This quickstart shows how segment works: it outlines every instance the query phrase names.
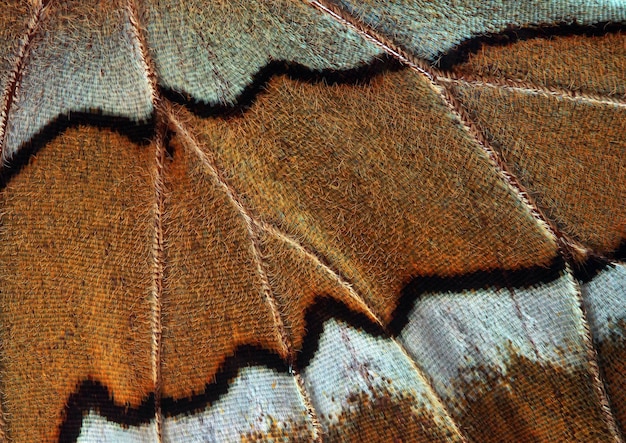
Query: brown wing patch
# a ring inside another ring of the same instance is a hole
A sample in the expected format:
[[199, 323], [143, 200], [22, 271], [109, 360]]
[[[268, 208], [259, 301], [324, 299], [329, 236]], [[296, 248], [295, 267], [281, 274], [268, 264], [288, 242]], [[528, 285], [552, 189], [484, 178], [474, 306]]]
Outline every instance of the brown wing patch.
[[[610, 426], [598, 406], [597, 393], [594, 388], [596, 382], [585, 369], [571, 371], [543, 362], [539, 364], [524, 357], [514, 355], [505, 373], [494, 372], [485, 367], [482, 379], [464, 383], [460, 376], [458, 389], [466, 394], [464, 404], [458, 405], [463, 412], [456, 417], [468, 436], [475, 441], [488, 442], [516, 441], [521, 442], [572, 441], [584, 442], [597, 441], [613, 441], [615, 437]], [[490, 426], [485, 426], [484, 419], [489, 418]]]
[[531, 195], [544, 214], [561, 231], [599, 253], [610, 253], [618, 249], [626, 237], [626, 208], [623, 203], [626, 199], [626, 158], [623, 154], [626, 150], [626, 106], [608, 103], [603, 104], [554, 96], [539, 91], [499, 88], [487, 85], [461, 83], [452, 87], [461, 102], [468, 109], [474, 120], [486, 135], [491, 143]]
[[328, 297], [339, 301], [353, 313], [362, 314], [371, 324], [376, 324], [377, 320], [369, 310], [367, 306], [354, 289], [330, 268], [319, 261], [315, 255], [305, 250], [294, 240], [286, 238], [279, 233], [267, 231], [262, 234], [262, 252], [266, 264], [268, 277], [270, 283], [292, 344], [295, 349], [302, 349], [303, 340], [315, 325], [308, 325], [304, 317], [310, 309], [318, 309], [313, 307], [318, 297]]
[[254, 345], [270, 350], [283, 358], [287, 357], [278, 336], [278, 331], [263, 292], [266, 278], [254, 252], [256, 236], [247, 229], [245, 216], [239, 211], [237, 204], [189, 145], [190, 141], [179, 135], [171, 139], [174, 156], [167, 166], [165, 175], [164, 256], [165, 267], [163, 301], [163, 349], [162, 360], [163, 392], [164, 396], [183, 397], [202, 392], [206, 383], [212, 381], [220, 366], [228, 356], [232, 356], [238, 346], [246, 344]]
[[574, 35], [531, 39], [517, 42], [511, 45], [495, 46], [482, 45], [481, 50], [470, 56], [467, 62], [454, 67], [453, 71], [456, 75], [463, 76], [514, 80], [526, 84], [531, 84], [549, 88], [566, 89], [574, 93], [579, 92], [619, 97], [626, 96], [626, 34], [617, 32], [599, 36]]
[[617, 255], [626, 238], [626, 211], [623, 204], [626, 199], [626, 162], [623, 153], [626, 149], [626, 105], [623, 100], [626, 84], [626, 37], [618, 32], [601, 36], [575, 35], [533, 39], [504, 46], [484, 46], [465, 63], [455, 67], [453, 73], [463, 79], [448, 80], [452, 91], [516, 177], [534, 199], [546, 218], [552, 222], [555, 228], [597, 253]]
[[151, 281], [150, 256], [153, 228], [153, 179], [150, 175], [154, 146], [135, 146], [126, 138], [111, 131], [92, 127], [70, 128], [46, 145], [2, 190], [1, 201], [3, 210], [0, 244], [0, 287], [2, 292], [0, 322], [2, 326], [2, 378], [3, 407], [12, 418], [7, 427], [9, 436], [17, 441], [48, 441], [54, 438], [67, 398], [84, 379], [91, 378], [106, 384], [117, 403], [137, 406], [153, 389], [150, 359], [150, 326], [147, 296]]
[[416, 276], [433, 274], [450, 277], [478, 270], [511, 269], [550, 264], [556, 253], [555, 243], [537, 223], [525, 206], [500, 178], [482, 152], [463, 130], [425, 79], [407, 70], [378, 76], [369, 84], [362, 86], [310, 84], [279, 77], [272, 80], [257, 102], [243, 117], [204, 120], [180, 109], [184, 119], [196, 134], [201, 149], [211, 155], [231, 186], [240, 191], [243, 202], [257, 218], [296, 239], [345, 278], [379, 317], [388, 322], [404, 283]]
[[365, 392], [355, 393], [350, 397], [344, 411], [337, 417], [333, 419], [333, 423], [323, 441], [328, 442], [396, 442], [405, 441], [429, 443], [458, 441], [458, 435], [451, 433], [444, 433], [447, 429], [436, 422], [433, 415], [428, 414], [427, 410], [414, 408], [417, 401], [412, 395], [393, 394], [381, 388], [369, 393]]

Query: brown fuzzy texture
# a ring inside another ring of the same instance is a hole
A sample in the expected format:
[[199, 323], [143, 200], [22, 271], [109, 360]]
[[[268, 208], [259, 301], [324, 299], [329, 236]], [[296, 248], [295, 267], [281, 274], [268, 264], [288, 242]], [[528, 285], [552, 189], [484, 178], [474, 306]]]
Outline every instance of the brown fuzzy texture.
[[235, 205], [198, 157], [183, 145], [184, 141], [176, 137], [170, 142], [175, 151], [174, 159], [166, 165], [165, 177], [164, 254], [165, 268], [162, 307], [163, 316], [162, 363], [163, 392], [165, 396], [183, 397], [202, 392], [205, 384], [213, 381], [220, 364], [236, 350], [237, 346], [246, 344], [259, 346], [286, 357], [278, 340], [276, 327], [269, 307], [266, 303], [262, 292], [263, 278], [257, 271], [250, 238], [244, 220]]
[[437, 422], [426, 410], [419, 410], [414, 407], [418, 400], [410, 395], [393, 394], [380, 388], [369, 393], [365, 392], [355, 393], [351, 396], [343, 412], [337, 417], [331, 417], [329, 431], [322, 441], [327, 442], [365, 442], [380, 443], [385, 442], [448, 443], [461, 441], [458, 436], [451, 432], [446, 432], [446, 427]]
[[516, 80], [522, 83], [577, 92], [626, 98], [626, 33], [616, 33], [596, 37], [576, 36], [531, 39], [504, 46], [484, 46], [477, 54], [472, 54], [468, 61], [454, 68], [454, 74], [462, 76]]
[[1, 201], [3, 216], [0, 243], [0, 284], [2, 291], [0, 314], [2, 353], [0, 383], [6, 412], [11, 416], [6, 433], [15, 441], [50, 441], [55, 437], [67, 398], [85, 378], [97, 379], [106, 385], [117, 403], [136, 406], [153, 390], [150, 360], [150, 312], [147, 297], [150, 285], [150, 250], [153, 228], [153, 181], [149, 174], [154, 148], [134, 146], [125, 138], [115, 133], [90, 127], [69, 130], [45, 146], [2, 192]]
[[[356, 85], [294, 80], [300, 66], [322, 71], [361, 68], [383, 50], [305, 3], [279, 0], [200, 2], [178, 0], [137, 2], [55, 1], [43, 9], [0, 0], [0, 90], [8, 113], [8, 150], [20, 148], [60, 114], [93, 111], [137, 122], [150, 118], [155, 102], [158, 140], [141, 147], [110, 130], [75, 126], [51, 138], [0, 191], [0, 405], [9, 422], [0, 431], [15, 441], [55, 441], [68, 398], [86, 378], [105, 386], [115, 404], [136, 408], [156, 394], [156, 408], [202, 393], [240, 346], [272, 354], [272, 364], [292, 368], [312, 327], [304, 319], [319, 295], [342, 302], [383, 339], [406, 283], [422, 277], [436, 277], [446, 284], [476, 272], [499, 274], [551, 265], [559, 254], [555, 237], [522, 199], [520, 182], [555, 230], [605, 255], [625, 241], [625, 186], [624, 36], [538, 40], [483, 51], [451, 74], [392, 70]], [[399, 339], [392, 344], [400, 356], [393, 364], [411, 367], [406, 384], [424, 387], [424, 399], [396, 393], [351, 391], [338, 416], [320, 418], [326, 424], [338, 418], [326, 439], [431, 441], [459, 438], [442, 408], [434, 419], [420, 404], [446, 404], [461, 431], [477, 441], [608, 441], [614, 437], [593, 372], [576, 365], [581, 354], [564, 348], [564, 368], [515, 356], [503, 375], [488, 367], [475, 379], [460, 371], [453, 399], [436, 397], [418, 363], [414, 368]], [[518, 6], [500, 13], [469, 0], [456, 10], [441, 2], [400, 3], [382, 15], [391, 19], [391, 34], [379, 23], [369, 23], [387, 43], [404, 47], [413, 56], [417, 46], [396, 39], [402, 19], [436, 26], [423, 57], [431, 59], [466, 37], [484, 32], [493, 18], [501, 29]], [[257, 391], [292, 400], [301, 423], [278, 416], [265, 432], [239, 416], [238, 404], [225, 413], [252, 439], [291, 437], [308, 440], [319, 419], [303, 387], [307, 368], [296, 368], [291, 389], [273, 393], [275, 386], [263, 386]], [[218, 106], [232, 105], [269, 63], [279, 71], [241, 115], [203, 118], [159, 96], [163, 92]], [[599, 359], [617, 419], [624, 422], [624, 347], [621, 339], [600, 344]], [[485, 154], [493, 147], [516, 179], [508, 179]], [[579, 345], [587, 340], [583, 326], [565, 337]], [[606, 16], [586, 8], [580, 15], [581, 24]], [[579, 311], [559, 311], [560, 319], [585, 322]], [[155, 165], [156, 144], [170, 154], [164, 165]], [[519, 2], [523, 25], [536, 8]], [[435, 334], [431, 353], [448, 351]], [[459, 368], [482, 365], [463, 354]], [[539, 21], [550, 19], [551, 7], [545, 7]], [[575, 102], [569, 89], [585, 95]], [[375, 8], [391, 2], [367, 2]], [[321, 372], [337, 369], [329, 363]]]
[[534, 93], [476, 85], [463, 85], [453, 87], [460, 100], [514, 174], [526, 188], [546, 217], [562, 232], [598, 253], [604, 254], [615, 251], [626, 238], [626, 149], [626, 107], [596, 104]]
[[494, 171], [482, 152], [454, 120], [427, 82], [409, 70], [379, 76], [366, 86], [330, 86], [295, 82], [283, 77], [273, 79], [252, 109], [241, 118], [202, 120], [180, 109], [187, 124], [196, 134], [202, 148], [216, 157], [219, 168], [253, 214], [296, 239], [347, 279], [370, 307], [384, 321], [388, 321], [404, 283], [419, 275], [453, 276], [480, 270], [511, 269], [550, 264], [556, 253], [555, 243], [537, 224], [525, 207]]
[[539, 364], [524, 357], [513, 355], [505, 374], [500, 374], [489, 368], [483, 368], [480, 381], [462, 382], [460, 376], [457, 389], [466, 395], [455, 407], [459, 412], [454, 416], [472, 441], [489, 443], [506, 442], [606, 442], [614, 440], [613, 430], [605, 423], [605, 417], [597, 406], [600, 400], [593, 386], [594, 382], [588, 372], [580, 369], [571, 371], [545, 363]]
[[[353, 298], [351, 293], [334, 275], [305, 255], [303, 251], [270, 233], [265, 233], [262, 238], [262, 252], [271, 286], [278, 302], [278, 306], [283, 317], [293, 348], [300, 349], [306, 333], [305, 315], [318, 296], [330, 297], [343, 303], [353, 312], [362, 314], [367, 317], [371, 315], [362, 300]], [[370, 318], [372, 322], [376, 322], [375, 318]]]

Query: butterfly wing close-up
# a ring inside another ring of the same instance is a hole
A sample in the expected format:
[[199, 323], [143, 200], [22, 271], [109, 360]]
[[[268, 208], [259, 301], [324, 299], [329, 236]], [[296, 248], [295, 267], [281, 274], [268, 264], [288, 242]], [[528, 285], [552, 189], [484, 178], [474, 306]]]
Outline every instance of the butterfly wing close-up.
[[10, 442], [228, 442], [251, 441], [404, 442], [623, 442], [626, 427], [626, 0], [477, 1], [473, 0], [0, 0], [0, 438]]

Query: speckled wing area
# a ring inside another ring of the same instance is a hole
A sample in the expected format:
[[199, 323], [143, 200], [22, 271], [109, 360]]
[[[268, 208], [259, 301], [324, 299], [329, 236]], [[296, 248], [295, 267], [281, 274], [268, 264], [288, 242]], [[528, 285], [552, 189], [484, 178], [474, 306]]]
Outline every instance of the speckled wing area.
[[0, 150], [4, 163], [0, 175], [0, 438], [17, 442], [226, 442], [241, 441], [408, 442], [620, 442], [626, 427], [626, 135], [626, 4], [620, 1], [485, 2], [233, 0], [0, 1]]

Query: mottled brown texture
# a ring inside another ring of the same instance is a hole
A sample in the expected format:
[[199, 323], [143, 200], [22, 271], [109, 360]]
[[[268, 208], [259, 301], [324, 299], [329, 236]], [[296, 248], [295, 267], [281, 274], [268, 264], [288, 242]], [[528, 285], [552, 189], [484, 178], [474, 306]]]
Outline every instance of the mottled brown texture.
[[276, 326], [263, 294], [262, 277], [257, 271], [252, 252], [254, 238], [249, 235], [242, 215], [215, 178], [184, 140], [174, 136], [171, 142], [175, 157], [165, 164], [164, 260], [165, 264], [163, 299], [163, 341], [162, 364], [163, 394], [167, 396], [182, 397], [202, 392], [206, 383], [212, 383], [219, 367], [227, 357], [233, 354], [238, 345], [248, 344], [265, 348], [285, 357], [278, 339]]
[[[338, 420], [325, 439], [364, 441], [451, 441], [453, 429], [427, 385], [423, 399], [374, 389], [372, 379], [416, 385], [425, 381], [398, 344], [383, 334], [406, 284], [418, 277], [434, 277], [431, 292], [441, 294], [460, 277], [494, 275], [551, 265], [558, 253], [554, 239], [489, 159], [474, 129], [481, 131], [558, 230], [606, 255], [625, 239], [624, 36], [541, 39], [481, 52], [448, 77], [432, 69], [433, 83], [415, 71], [386, 72], [370, 81], [328, 86], [322, 70], [361, 68], [383, 52], [343, 24], [302, 1], [48, 1], [30, 35], [25, 27], [40, 2], [0, 1], [0, 92], [11, 101], [4, 158], [31, 141], [42, 149], [0, 189], [0, 402], [9, 424], [0, 426], [15, 441], [54, 441], [69, 395], [87, 378], [110, 394], [118, 407], [111, 420], [126, 420], [143, 403], [151, 421], [150, 394], [167, 396], [164, 408], [191, 407], [166, 418], [180, 425], [190, 415], [220, 403], [191, 395], [211, 393], [220, 367], [243, 344], [282, 369], [297, 360], [308, 331], [303, 317], [319, 295], [337, 299], [353, 311], [383, 322], [380, 334], [351, 349], [347, 329], [326, 338], [347, 345], [322, 357], [315, 379], [296, 367], [310, 392], [333, 370], [355, 370], [340, 378], [348, 397], [322, 420]], [[580, 353], [564, 346], [565, 369], [515, 356], [503, 376], [491, 369], [460, 374], [453, 404], [460, 431], [477, 441], [610, 441], [613, 436], [600, 407], [603, 402], [588, 366], [580, 370]], [[554, 0], [539, 7], [528, 2], [367, 1], [357, 15], [390, 42], [431, 61], [467, 37], [526, 23], [557, 23], [564, 18], [586, 24], [626, 16], [617, 5]], [[305, 440], [316, 414], [306, 415], [307, 394], [292, 377], [272, 400], [293, 400], [297, 425], [277, 415], [264, 434], [264, 422], [244, 415], [260, 405], [252, 396], [271, 397], [277, 384], [254, 384], [227, 408], [209, 410], [206, 416], [222, 413], [248, 439], [288, 438]], [[162, 209], [158, 204], [154, 141], [140, 148], [115, 131], [76, 126], [48, 140], [35, 135], [62, 114], [97, 113], [143, 123], [152, 117], [154, 99], [158, 133], [168, 125]], [[617, 418], [624, 425], [624, 343], [621, 337], [599, 345], [599, 361]], [[267, 64], [278, 71], [248, 109], [229, 117], [201, 118], [187, 108], [220, 111], [269, 71]], [[467, 108], [469, 131], [462, 125], [444, 88]], [[582, 321], [578, 311], [558, 311], [538, 297], [542, 312]], [[435, 329], [428, 355], [450, 350]], [[162, 94], [218, 107], [169, 105]], [[462, 364], [486, 365], [480, 353], [457, 355]], [[307, 82], [281, 75], [306, 76], [306, 66], [325, 81]], [[542, 317], [526, 315], [518, 303], [515, 314], [531, 327]], [[400, 376], [374, 372], [381, 361], [395, 366]], [[455, 310], [463, 313], [476, 293], [468, 289]], [[4, 91], [16, 67], [23, 70], [14, 90]], [[155, 68], [160, 91], [152, 91], [147, 66]], [[232, 387], [236, 366], [227, 381], [221, 377], [218, 395]], [[571, 100], [569, 91], [610, 96]], [[572, 343], [585, 343], [583, 326], [570, 334]], [[20, 45], [30, 37], [28, 55], [18, 64]], [[488, 330], [486, 343], [497, 343], [500, 331]], [[558, 328], [545, 328], [542, 335], [563, 338]], [[163, 227], [163, 251], [154, 237]], [[101, 417], [97, 423], [128, 430]], [[542, 294], [543, 281], [526, 290]], [[361, 393], [352, 380], [375, 390]], [[458, 344], [464, 332], [450, 328]], [[376, 22], [365, 16], [372, 11], [383, 19]], [[560, 90], [550, 97], [542, 88]]]
[[241, 443], [264, 443], [270, 441], [281, 441], [297, 443], [309, 443], [313, 438], [310, 433], [310, 429], [306, 426], [299, 423], [288, 422], [279, 424], [279, 423], [273, 421], [268, 430], [264, 432], [258, 431], [251, 431], [250, 433], [241, 436]]
[[337, 280], [336, 276], [331, 274], [332, 270], [314, 262], [305, 252], [270, 233], [265, 233], [262, 237], [262, 251], [270, 283], [291, 341], [295, 349], [300, 349], [307, 332], [305, 321], [305, 317], [318, 296], [330, 297], [343, 303], [354, 313], [361, 313], [375, 323], [376, 319], [371, 317], [365, 305], [360, 298], [353, 297], [348, 288], [344, 286]]
[[454, 67], [454, 74], [464, 76], [515, 80], [525, 84], [585, 93], [605, 95], [626, 98], [626, 33], [612, 33], [604, 36], [562, 36], [524, 40], [511, 45], [495, 46], [484, 45], [477, 53], [471, 55], [467, 62]]
[[626, 107], [573, 101], [569, 99], [484, 86], [459, 84], [453, 88], [462, 104], [468, 109], [473, 119], [532, 197], [548, 219], [561, 231], [599, 253], [611, 253], [626, 239], [626, 162]]
[[598, 361], [604, 380], [609, 399], [616, 421], [622, 432], [626, 432], [626, 322], [622, 321], [620, 326], [617, 329], [622, 333], [616, 333], [605, 339], [597, 343]]
[[388, 321], [404, 283], [418, 275], [437, 275], [449, 277], [480, 270], [510, 269], [549, 264], [556, 254], [555, 242], [538, 225], [524, 205], [497, 174], [479, 147], [469, 138], [425, 79], [409, 70], [377, 76], [369, 85], [360, 86], [311, 84], [278, 77], [272, 80], [251, 109], [242, 117], [203, 120], [180, 108], [180, 113], [199, 141], [201, 148], [215, 158], [219, 169], [253, 214], [295, 238], [348, 281], [383, 321]]
[[135, 146], [119, 134], [91, 127], [82, 127], [68, 130], [48, 143], [1, 192], [2, 226], [0, 233], [0, 318], [2, 343], [0, 389], [3, 395], [3, 408], [11, 416], [6, 433], [15, 441], [51, 441], [57, 432], [65, 402], [80, 382], [89, 377], [106, 385], [117, 403], [137, 406], [154, 389], [150, 372], [150, 326], [148, 296], [151, 282], [150, 253], [153, 230], [153, 181], [150, 175], [154, 146]]
[[521, 356], [513, 354], [505, 374], [499, 373], [491, 368], [484, 368], [480, 372], [480, 379], [475, 379], [476, 375], [469, 375], [468, 381], [463, 381], [463, 376], [459, 376], [458, 389], [465, 393], [465, 399], [455, 407], [461, 412], [453, 414], [470, 439], [481, 442], [566, 442], [604, 442], [613, 441], [613, 435], [599, 407], [598, 393], [593, 387], [592, 375], [582, 368], [569, 371], [547, 363], [539, 364]]
[[391, 442], [422, 443], [448, 442], [459, 441], [457, 435], [443, 433], [445, 427], [435, 422], [433, 417], [425, 410], [415, 409], [416, 399], [409, 395], [392, 394], [381, 388], [372, 392], [353, 393], [343, 411], [339, 416], [330, 418], [330, 428], [328, 434], [324, 436], [323, 442]]

